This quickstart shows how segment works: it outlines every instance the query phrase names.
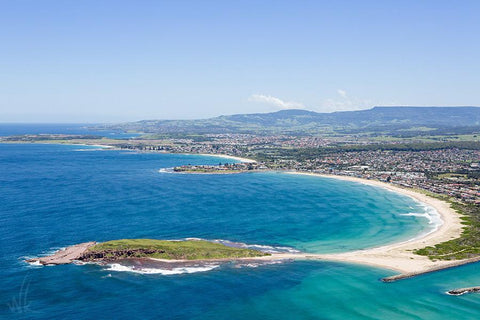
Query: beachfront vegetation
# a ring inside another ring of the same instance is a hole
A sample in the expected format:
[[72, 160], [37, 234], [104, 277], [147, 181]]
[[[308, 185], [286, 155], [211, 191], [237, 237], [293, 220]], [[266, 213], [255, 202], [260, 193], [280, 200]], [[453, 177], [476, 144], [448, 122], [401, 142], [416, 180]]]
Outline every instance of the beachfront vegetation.
[[140, 258], [144, 257], [175, 260], [191, 260], [214, 259], [257, 257], [270, 255], [260, 251], [249, 249], [231, 247], [218, 243], [201, 240], [169, 241], [167, 240], [141, 239], [123, 239], [110, 241], [98, 244], [88, 249], [86, 256], [102, 260], [129, 258]]
[[464, 230], [459, 238], [453, 239], [436, 245], [432, 247], [431, 246], [414, 251], [414, 253], [425, 256], [427, 256], [432, 260], [457, 260], [478, 257], [480, 254], [480, 207], [473, 204], [464, 204], [457, 202], [452, 202], [452, 208], [464, 216], [462, 216], [463, 224], [465, 225]]

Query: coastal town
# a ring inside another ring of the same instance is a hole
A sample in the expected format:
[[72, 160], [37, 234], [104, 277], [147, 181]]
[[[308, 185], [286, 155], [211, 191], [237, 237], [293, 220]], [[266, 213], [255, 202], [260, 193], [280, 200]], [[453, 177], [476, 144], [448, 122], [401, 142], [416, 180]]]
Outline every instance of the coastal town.
[[480, 189], [479, 172], [480, 150], [471, 150], [447, 149], [446, 150], [424, 151], [367, 151], [334, 153], [313, 159], [302, 161], [289, 160], [283, 161], [278, 159], [275, 163], [280, 167], [289, 170], [293, 169], [299, 171], [346, 176], [350, 176], [367, 179], [375, 179], [409, 188], [422, 189], [437, 194], [445, 195], [459, 199], [467, 203], [473, 203], [480, 204]]
[[192, 137], [165, 137], [161, 139], [139, 137], [128, 139], [100, 139], [89, 136], [47, 135], [35, 135], [4, 137], [0, 138], [1, 142], [32, 142], [39, 143], [51, 141], [58, 143], [99, 144], [121, 149], [145, 152], [180, 153], [191, 154], [220, 154], [255, 160], [254, 162], [236, 163], [234, 161], [213, 166], [177, 166], [172, 171], [180, 173], [233, 173], [272, 170], [305, 172], [355, 177], [382, 181], [408, 188], [421, 189], [435, 194], [444, 195], [468, 203], [480, 205], [480, 143], [475, 141], [466, 143], [458, 142], [445, 142], [445, 138], [436, 143], [388, 143], [349, 136], [333, 138], [326, 138], [311, 136], [302, 136], [298, 137], [285, 135], [267, 136], [248, 134], [208, 134]]

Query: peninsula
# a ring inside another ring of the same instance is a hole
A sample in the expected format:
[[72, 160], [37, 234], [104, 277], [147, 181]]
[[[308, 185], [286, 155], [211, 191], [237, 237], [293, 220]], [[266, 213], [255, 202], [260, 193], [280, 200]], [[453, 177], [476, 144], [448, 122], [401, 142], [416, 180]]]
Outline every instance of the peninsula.
[[255, 162], [242, 162], [240, 163], [229, 163], [214, 165], [185, 165], [174, 167], [173, 171], [177, 173], [195, 173], [202, 174], [200, 173], [213, 174], [226, 174], [248, 172], [263, 171], [268, 170], [268, 168]]

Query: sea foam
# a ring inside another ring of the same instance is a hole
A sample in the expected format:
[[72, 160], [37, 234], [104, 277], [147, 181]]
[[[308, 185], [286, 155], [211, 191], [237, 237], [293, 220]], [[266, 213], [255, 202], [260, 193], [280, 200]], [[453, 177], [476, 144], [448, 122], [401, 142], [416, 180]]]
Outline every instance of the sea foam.
[[205, 240], [210, 242], [219, 243], [231, 247], [250, 249], [261, 251], [267, 253], [299, 253], [302, 252], [298, 250], [291, 247], [279, 246], [275, 246], [255, 244], [248, 244], [240, 242], [234, 242], [227, 240], [221, 239], [218, 239], [214, 240]]
[[413, 238], [408, 241], [419, 239], [417, 238], [423, 237], [436, 231], [444, 224], [444, 221], [442, 220], [440, 215], [436, 209], [420, 202], [417, 203], [423, 208], [424, 212], [412, 212], [399, 215], [406, 216], [410, 216], [424, 218], [428, 220], [429, 228], [420, 234]]
[[179, 267], [170, 269], [154, 268], [140, 268], [131, 266], [127, 266], [115, 263], [114, 264], [110, 264], [106, 270], [110, 271], [123, 272], [129, 272], [141, 274], [151, 274], [172, 275], [190, 273], [204, 272], [212, 270], [219, 267], [219, 265], [194, 266], [184, 267]]

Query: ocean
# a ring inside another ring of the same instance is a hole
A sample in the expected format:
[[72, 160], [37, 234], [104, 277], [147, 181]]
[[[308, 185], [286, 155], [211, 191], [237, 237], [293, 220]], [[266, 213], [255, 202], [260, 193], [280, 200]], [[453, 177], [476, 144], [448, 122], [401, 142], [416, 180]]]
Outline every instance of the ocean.
[[27, 123], [22, 124], [14, 123], [0, 123], [0, 136], [24, 135], [29, 134], [29, 135], [44, 134], [58, 134], [81, 135], [88, 135], [97, 136], [115, 139], [126, 139], [138, 136], [140, 134], [135, 133], [116, 131], [107, 129], [103, 130], [99, 129], [101, 126], [94, 124], [78, 124], [74, 123], [66, 124], [58, 123], [60, 124], [49, 124]]
[[360, 265], [320, 261], [287, 261], [280, 263], [209, 264], [166, 270], [149, 265], [89, 265], [35, 266], [23, 262], [27, 258], [45, 254], [75, 243], [129, 238], [184, 239], [189, 237], [236, 242], [270, 251], [340, 252], [371, 247], [412, 238], [435, 227], [428, 219], [435, 212], [410, 198], [381, 188], [338, 180], [273, 172], [220, 175], [176, 174], [160, 170], [183, 164], [213, 164], [233, 161], [212, 156], [142, 153], [69, 145], [0, 144], [0, 306], [0, 318], [11, 319], [453, 319], [477, 319], [480, 315], [480, 295], [448, 296], [446, 290], [480, 284], [479, 263], [472, 264], [393, 283], [382, 283], [379, 279], [396, 272]]

